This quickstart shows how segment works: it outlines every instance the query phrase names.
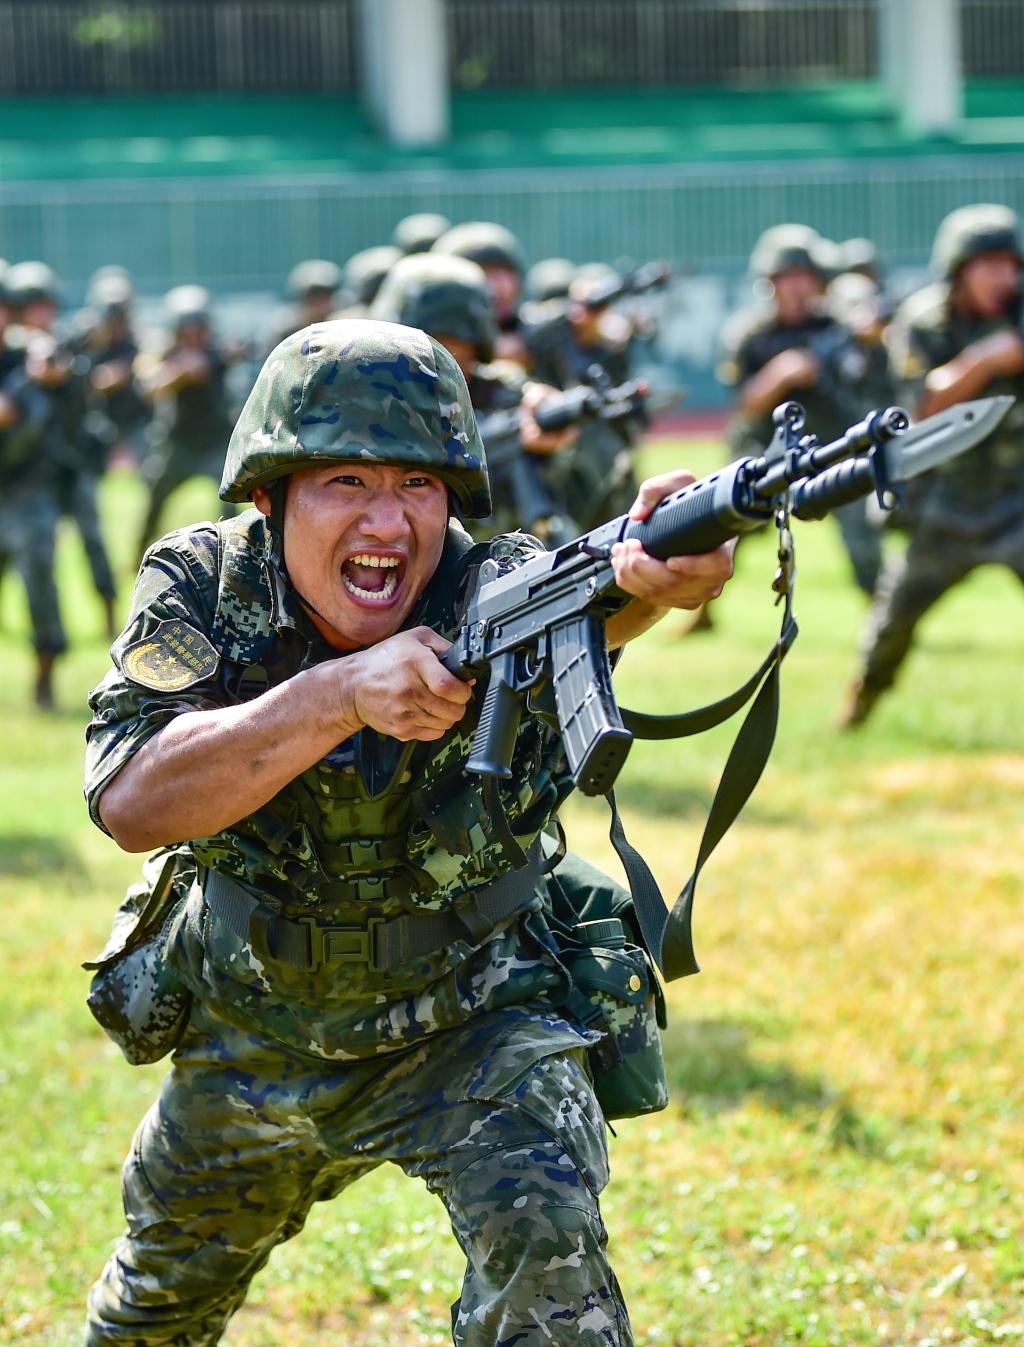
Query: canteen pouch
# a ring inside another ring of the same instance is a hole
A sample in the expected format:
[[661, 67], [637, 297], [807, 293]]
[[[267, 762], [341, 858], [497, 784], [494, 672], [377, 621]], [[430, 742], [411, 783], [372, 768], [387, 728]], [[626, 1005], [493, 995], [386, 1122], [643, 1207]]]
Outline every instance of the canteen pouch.
[[626, 942], [624, 922], [614, 917], [577, 923], [571, 930], [572, 944], [562, 949], [561, 956], [574, 984], [566, 1008], [588, 1028], [602, 1032], [602, 1040], [587, 1052], [596, 1094], [607, 1120], [614, 1120], [659, 1111], [668, 1105], [668, 1087], [659, 1029], [666, 1025], [663, 993], [643, 948]]
[[176, 1047], [188, 1025], [192, 995], [182, 984], [168, 956], [185, 916], [185, 902], [196, 875], [195, 861], [188, 847], [157, 852], [145, 861], [142, 881], [130, 887], [116, 915], [108, 942], [99, 957], [82, 965], [93, 972], [87, 1002], [93, 1016], [131, 1064], [156, 1063]]

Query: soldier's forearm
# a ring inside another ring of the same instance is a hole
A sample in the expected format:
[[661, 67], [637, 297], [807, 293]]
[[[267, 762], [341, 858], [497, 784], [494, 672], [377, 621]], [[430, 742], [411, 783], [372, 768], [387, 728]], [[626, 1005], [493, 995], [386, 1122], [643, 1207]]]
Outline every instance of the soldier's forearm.
[[217, 833], [257, 809], [360, 727], [340, 705], [336, 665], [344, 661], [332, 661], [296, 676], [248, 703], [233, 707], [183, 713], [168, 724], [128, 762], [103, 791], [98, 811], [106, 827], [124, 851], [137, 852]]

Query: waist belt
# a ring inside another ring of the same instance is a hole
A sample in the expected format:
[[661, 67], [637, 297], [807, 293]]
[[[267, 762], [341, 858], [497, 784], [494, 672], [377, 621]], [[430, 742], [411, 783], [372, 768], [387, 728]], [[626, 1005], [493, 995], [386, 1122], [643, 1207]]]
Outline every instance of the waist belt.
[[215, 869], [209, 869], [203, 889], [205, 904], [229, 929], [252, 946], [258, 958], [266, 957], [311, 972], [328, 965], [355, 962], [367, 964], [372, 971], [383, 971], [461, 940], [480, 946], [500, 922], [527, 906], [543, 867], [539, 841], [527, 852], [527, 865], [505, 874], [497, 881], [461, 895], [450, 910], [405, 914], [389, 919], [371, 915], [364, 927], [321, 923], [312, 916], [286, 917], [259, 902], [239, 882]]

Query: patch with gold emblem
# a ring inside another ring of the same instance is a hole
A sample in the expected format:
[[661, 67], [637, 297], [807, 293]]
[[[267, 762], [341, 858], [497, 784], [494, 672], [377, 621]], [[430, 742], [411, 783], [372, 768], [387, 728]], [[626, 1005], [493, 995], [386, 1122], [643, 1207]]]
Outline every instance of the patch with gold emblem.
[[180, 691], [212, 676], [218, 667], [220, 656], [206, 636], [181, 619], [164, 620], [151, 634], [127, 647], [121, 661], [122, 670], [132, 681], [158, 691]]

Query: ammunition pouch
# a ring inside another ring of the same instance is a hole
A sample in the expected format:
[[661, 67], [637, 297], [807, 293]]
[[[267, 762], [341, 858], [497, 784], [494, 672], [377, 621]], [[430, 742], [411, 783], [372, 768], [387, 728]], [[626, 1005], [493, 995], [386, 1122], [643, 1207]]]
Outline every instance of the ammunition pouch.
[[196, 865], [189, 848], [181, 847], [156, 853], [145, 862], [142, 881], [130, 887], [116, 915], [108, 943], [98, 957], [82, 965], [93, 972], [87, 1002], [93, 1016], [131, 1064], [155, 1063], [176, 1047], [188, 1025], [192, 995], [182, 983], [168, 956], [185, 919], [185, 903], [196, 876]]
[[[629, 893], [571, 853], [553, 871], [548, 879], [552, 926], [559, 948], [559, 956], [572, 985], [564, 1004], [565, 1011], [585, 1027], [602, 1034], [601, 1041], [588, 1050], [588, 1064], [599, 1103], [608, 1121], [665, 1109], [668, 1102], [668, 1088], [659, 1030], [666, 1027], [665, 995], [647, 951], [636, 940], [633, 904]], [[545, 850], [549, 850], [549, 838], [544, 838]]]

